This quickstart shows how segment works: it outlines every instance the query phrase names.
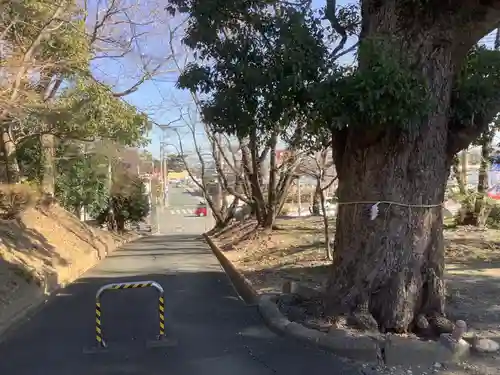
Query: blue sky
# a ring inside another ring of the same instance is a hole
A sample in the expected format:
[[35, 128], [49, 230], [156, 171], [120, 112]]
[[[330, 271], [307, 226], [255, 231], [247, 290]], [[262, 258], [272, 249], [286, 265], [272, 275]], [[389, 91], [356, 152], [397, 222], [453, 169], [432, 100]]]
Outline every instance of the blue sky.
[[[118, 59], [104, 58], [93, 62], [93, 73], [100, 79], [114, 86], [117, 91], [125, 89], [137, 81], [139, 76], [140, 54], [159, 60], [170, 55], [169, 31], [165, 24], [153, 23], [139, 28], [148, 35], [140, 39], [141, 50], [137, 50], [123, 58]], [[175, 83], [178, 75], [173, 63], [167, 63], [163, 73], [156, 78], [141, 85], [137, 91], [125, 97], [125, 100], [148, 113], [153, 120], [160, 124], [166, 124], [178, 118], [180, 109], [192, 104], [192, 99], [190, 93], [183, 90], [175, 89]], [[148, 9], [161, 7], [161, 0], [157, 3], [153, 0], [145, 0], [139, 5], [142, 9], [136, 12], [136, 19], [159, 19], [166, 20], [168, 15], [159, 11], [152, 16], [148, 13]], [[155, 156], [159, 156], [161, 132], [160, 128], [154, 127], [151, 136], [151, 143], [148, 148]], [[100, 0], [91, 0], [91, 12], [95, 12], [98, 6], [102, 9], [105, 8], [105, 3]], [[324, 4], [324, 0], [313, 0], [313, 7], [318, 8]], [[178, 143], [177, 136], [171, 132], [168, 142]], [[192, 138], [184, 131], [185, 139], [187, 144], [192, 144]], [[183, 52], [177, 39], [176, 46], [179, 55]], [[338, 6], [349, 2], [348, 1], [343, 0], [338, 2]], [[174, 27], [180, 20], [169, 20], [174, 23]], [[174, 147], [170, 149], [171, 153], [175, 151]], [[126, 29], [122, 34], [127, 35]]]
[[[110, 26], [100, 31], [100, 35], [124, 43], [132, 39], [137, 41], [124, 56], [116, 57], [124, 48], [111, 47], [109, 43], [103, 43], [101, 47], [103, 51], [92, 63], [92, 71], [95, 77], [113, 87], [116, 93], [127, 89], [136, 83], [144, 74], [143, 65], [148, 66], [146, 70], [151, 71], [161, 62], [161, 67], [152, 79], [148, 80], [139, 86], [138, 90], [122, 98], [134, 105], [140, 110], [146, 112], [154, 122], [161, 124], [167, 123], [178, 117], [180, 108], [191, 102], [190, 93], [175, 89], [175, 84], [178, 74], [173, 60], [168, 58], [172, 56], [169, 38], [170, 28], [174, 28], [180, 22], [176, 19], [172, 20], [164, 9], [165, 2], [158, 0], [119, 0], [120, 10], [115, 20], [108, 20], [106, 24]], [[93, 25], [97, 12], [101, 20], [110, 4], [105, 0], [90, 0], [89, 5], [89, 28]], [[159, 153], [159, 145], [160, 131], [155, 125], [151, 134], [152, 144], [147, 148], [157, 156]], [[112, 24], [116, 21], [121, 22], [126, 18], [131, 19], [134, 24], [133, 29], [128, 23]], [[177, 40], [174, 45], [179, 49], [180, 45]], [[132, 36], [140, 35], [136, 39]], [[176, 54], [182, 51], [176, 50]]]

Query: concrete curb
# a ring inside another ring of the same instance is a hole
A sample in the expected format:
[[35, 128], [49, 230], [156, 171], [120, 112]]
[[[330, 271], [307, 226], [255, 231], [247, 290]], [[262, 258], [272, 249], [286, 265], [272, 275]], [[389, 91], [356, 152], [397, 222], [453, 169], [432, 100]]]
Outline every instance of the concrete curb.
[[321, 348], [332, 352], [338, 356], [354, 360], [379, 364], [382, 359], [381, 350], [376, 339], [366, 336], [350, 336], [339, 330], [339, 333], [324, 333], [317, 330], [308, 328], [300, 324], [288, 320], [280, 311], [275, 301], [276, 296], [264, 295], [259, 298], [259, 310], [264, 319], [269, 327], [283, 334], [317, 346]]
[[207, 234], [202, 235], [210, 247], [233, 284], [234, 288], [244, 301], [250, 304], [257, 304], [259, 312], [268, 327], [272, 330], [283, 335], [311, 344], [344, 358], [381, 365], [396, 366], [426, 366], [431, 367], [438, 363], [448, 363], [464, 360], [468, 355], [468, 351], [459, 353], [448, 349], [439, 342], [433, 341], [428, 342], [391, 335], [366, 335], [354, 336], [341, 329], [331, 331], [326, 333], [306, 327], [298, 323], [290, 321], [279, 309], [277, 303], [277, 296], [268, 294], [259, 296], [249, 280], [240, 272], [235, 267]]
[[337, 335], [327, 334], [304, 326], [295, 322], [292, 322], [283, 315], [276, 304], [276, 296], [270, 295], [265, 295], [259, 296], [248, 279], [240, 272], [235, 267], [227, 258], [207, 234], [203, 234], [204, 238], [232, 282], [236, 290], [245, 302], [252, 304], [257, 303], [258, 309], [265, 322], [273, 331], [316, 346], [322, 349], [328, 350], [339, 356], [355, 360], [368, 362], [379, 363], [381, 358], [380, 349], [376, 340], [366, 336], [356, 337], [344, 335]]
[[203, 237], [220, 263], [222, 267], [230, 279], [236, 291], [241, 298], [248, 304], [257, 304], [259, 299], [258, 294], [252, 286], [249, 280], [235, 268], [235, 267], [227, 258], [208, 235], [204, 232]]

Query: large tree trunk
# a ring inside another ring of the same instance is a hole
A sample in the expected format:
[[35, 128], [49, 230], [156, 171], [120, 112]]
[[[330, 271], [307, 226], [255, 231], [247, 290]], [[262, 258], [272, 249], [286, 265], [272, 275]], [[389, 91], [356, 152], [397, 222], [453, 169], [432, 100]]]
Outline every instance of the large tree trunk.
[[[414, 148], [395, 149], [392, 137], [388, 135], [380, 142], [365, 150], [355, 150], [356, 137], [353, 133], [348, 136], [348, 148], [339, 167], [339, 202], [368, 202], [387, 201], [395, 204], [378, 204], [379, 214], [373, 221], [370, 217], [370, 210], [373, 204], [339, 204], [335, 237], [335, 251], [331, 276], [329, 281], [327, 306], [332, 314], [370, 312], [378, 324], [379, 329], [401, 332], [407, 331], [416, 314], [423, 313], [429, 315], [444, 313], [444, 290], [443, 275], [444, 259], [442, 225], [442, 210], [440, 204], [444, 198], [445, 184], [448, 176], [443, 147], [436, 139], [439, 129], [427, 129], [427, 136], [416, 140]], [[420, 205], [435, 205], [431, 209]]]
[[[405, 332], [411, 329], [415, 319], [420, 314], [435, 321], [444, 316], [445, 296], [443, 275], [444, 257], [442, 204], [452, 157], [447, 116], [449, 105], [452, 80], [456, 67], [463, 61], [469, 46], [455, 44], [458, 31], [449, 29], [454, 23], [448, 13], [427, 9], [418, 16], [407, 9], [408, 2], [380, 2], [362, 1], [363, 25], [362, 38], [392, 35], [390, 43], [411, 58], [425, 76], [435, 105], [428, 117], [408, 131], [398, 129], [393, 123], [382, 126], [350, 126], [334, 134], [335, 161], [339, 180], [338, 194], [339, 204], [335, 237], [335, 253], [327, 288], [326, 305], [329, 315], [349, 314], [355, 316], [363, 315], [369, 326], [384, 331]], [[372, 220], [371, 211], [374, 202], [382, 202], [378, 205], [379, 215]], [[359, 67], [370, 70], [369, 64], [360, 53]]]

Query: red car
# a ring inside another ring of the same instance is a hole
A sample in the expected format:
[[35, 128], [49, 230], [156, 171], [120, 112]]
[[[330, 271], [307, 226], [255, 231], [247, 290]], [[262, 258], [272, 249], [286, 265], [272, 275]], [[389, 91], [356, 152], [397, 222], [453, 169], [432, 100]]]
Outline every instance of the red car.
[[195, 215], [199, 217], [202, 216], [207, 216], [207, 206], [204, 204], [200, 204], [196, 209], [194, 213]]
[[488, 190], [487, 195], [491, 198], [495, 200], [500, 200], [500, 185], [498, 184], [496, 185], [495, 185]]

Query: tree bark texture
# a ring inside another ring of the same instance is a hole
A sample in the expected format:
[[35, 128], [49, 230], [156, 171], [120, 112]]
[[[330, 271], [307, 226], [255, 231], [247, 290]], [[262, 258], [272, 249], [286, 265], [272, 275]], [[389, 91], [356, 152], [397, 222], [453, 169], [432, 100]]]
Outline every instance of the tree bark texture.
[[2, 131], [0, 139], [0, 149], [3, 155], [3, 160], [4, 166], [2, 176], [3, 182], [11, 184], [19, 183], [20, 179], [20, 170], [16, 155], [16, 146], [13, 141], [12, 141], [8, 130], [6, 129]]
[[[354, 128], [350, 126], [334, 133], [334, 158], [339, 179], [338, 195], [339, 203], [335, 238], [334, 257], [325, 302], [330, 315], [351, 314], [364, 314], [382, 331], [405, 332], [411, 330], [416, 317], [421, 314], [429, 318], [444, 315], [445, 293], [443, 276], [444, 256], [442, 204], [452, 158], [449, 144], [456, 135], [449, 127], [447, 116], [449, 108], [452, 79], [470, 47], [497, 24], [499, 17], [497, 1], [489, 8], [472, 2], [458, 1], [454, 6], [432, 2], [380, 1], [364, 0], [362, 4], [362, 27], [361, 38], [391, 38], [394, 47], [406, 53], [423, 74], [433, 96], [434, 106], [428, 117], [408, 132], [400, 130], [395, 126]], [[370, 216], [371, 202], [393, 202], [380, 203], [378, 216], [372, 220]], [[369, 64], [359, 55], [359, 67], [369, 69]], [[470, 19], [461, 20], [467, 14], [471, 14]], [[477, 13], [480, 7], [485, 12]]]
[[464, 181], [460, 172], [460, 162], [459, 158], [456, 154], [452, 160], [451, 172], [452, 171], [455, 177], [459, 191], [461, 195], [465, 195], [467, 193], [465, 180]]

